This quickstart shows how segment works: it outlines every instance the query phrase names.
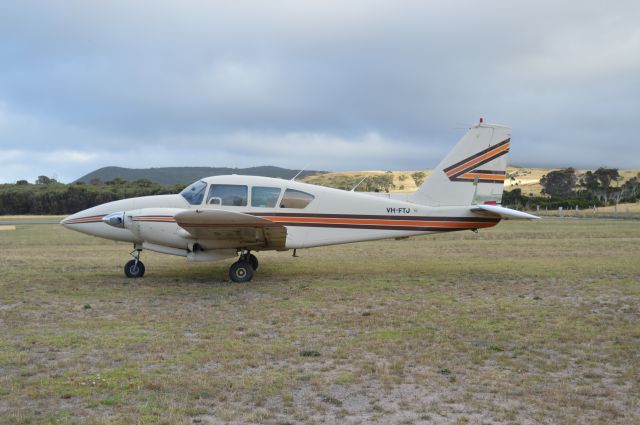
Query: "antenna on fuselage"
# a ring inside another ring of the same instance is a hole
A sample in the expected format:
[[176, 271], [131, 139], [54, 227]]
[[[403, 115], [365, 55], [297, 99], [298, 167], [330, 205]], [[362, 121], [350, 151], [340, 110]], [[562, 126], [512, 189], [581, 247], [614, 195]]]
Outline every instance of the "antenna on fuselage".
[[357, 187], [366, 180], [369, 176], [366, 176], [358, 182], [358, 183], [349, 191], [354, 192]]
[[291, 181], [295, 181], [296, 178], [304, 171], [305, 171], [308, 166], [308, 165], [306, 166], [301, 169], [300, 170], [292, 179], [291, 177]]

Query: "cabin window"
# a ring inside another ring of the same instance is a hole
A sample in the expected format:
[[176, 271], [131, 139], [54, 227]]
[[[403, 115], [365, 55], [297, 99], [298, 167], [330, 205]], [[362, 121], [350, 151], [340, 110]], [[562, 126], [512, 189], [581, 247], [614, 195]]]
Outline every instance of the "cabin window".
[[207, 199], [207, 204], [227, 206], [247, 206], [248, 189], [247, 186], [239, 185], [232, 185], [212, 184], [210, 187]]
[[302, 191], [290, 189], [286, 189], [282, 200], [280, 204], [280, 208], [294, 208], [301, 209], [306, 207], [315, 197], [308, 193]]
[[261, 207], [272, 208], [276, 207], [279, 196], [280, 196], [281, 190], [280, 188], [272, 187], [267, 187], [253, 186], [251, 192], [251, 205], [254, 207]]
[[203, 181], [199, 181], [192, 184], [183, 190], [180, 194], [188, 202], [193, 205], [200, 205], [204, 198], [205, 191], [207, 184]]

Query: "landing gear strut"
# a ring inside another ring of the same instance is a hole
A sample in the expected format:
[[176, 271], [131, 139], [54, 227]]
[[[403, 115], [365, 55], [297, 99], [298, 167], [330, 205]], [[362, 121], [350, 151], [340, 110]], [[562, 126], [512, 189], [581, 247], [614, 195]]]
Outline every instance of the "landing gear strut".
[[259, 266], [259, 262], [256, 256], [252, 254], [249, 254], [248, 256], [248, 260], [251, 264], [255, 272], [256, 271], [257, 271]]
[[134, 259], [129, 261], [125, 265], [124, 269], [125, 275], [129, 278], [139, 278], [143, 276], [145, 272], [145, 268], [144, 264], [140, 261], [140, 257], [142, 249], [135, 248], [130, 254]]
[[253, 278], [254, 272], [258, 269], [259, 263], [257, 258], [247, 250], [242, 250], [240, 254], [239, 260], [232, 264], [229, 270], [229, 276], [232, 281], [238, 283], [249, 282]]

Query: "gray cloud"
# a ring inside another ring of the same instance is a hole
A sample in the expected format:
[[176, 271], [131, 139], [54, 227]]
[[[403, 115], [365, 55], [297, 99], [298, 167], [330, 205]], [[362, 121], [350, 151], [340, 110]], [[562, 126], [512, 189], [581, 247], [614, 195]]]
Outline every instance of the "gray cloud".
[[489, 1], [480, 4], [469, 0], [446, 2], [360, 0], [296, 2], [292, 0], [219, 2], [205, 1], [24, 1], [5, 4], [0, 12], [0, 182], [53, 173], [67, 182], [99, 166], [223, 165], [242, 166], [267, 164], [328, 169], [414, 169], [432, 166], [479, 116], [514, 126], [513, 164], [639, 167], [635, 128], [640, 119], [640, 3], [629, 0], [607, 3], [591, 1], [537, 2]]

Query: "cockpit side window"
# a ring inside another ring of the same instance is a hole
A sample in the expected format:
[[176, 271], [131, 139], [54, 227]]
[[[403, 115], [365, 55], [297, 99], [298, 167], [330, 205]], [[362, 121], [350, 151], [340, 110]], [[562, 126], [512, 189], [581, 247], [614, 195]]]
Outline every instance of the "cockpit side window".
[[276, 207], [278, 199], [281, 193], [281, 189], [276, 187], [267, 187], [253, 186], [251, 190], [251, 205], [254, 207], [261, 207], [272, 208]]
[[248, 187], [243, 185], [235, 185], [213, 184], [210, 187], [207, 199], [207, 204], [227, 206], [247, 206], [248, 191]]
[[314, 196], [308, 193], [302, 191], [291, 189], [286, 189], [280, 205], [281, 208], [291, 208], [302, 209], [308, 206], [309, 203], [314, 200]]
[[192, 184], [183, 190], [180, 195], [184, 197], [187, 202], [192, 205], [199, 205], [203, 202], [206, 187], [207, 183], [203, 181], [199, 181]]

